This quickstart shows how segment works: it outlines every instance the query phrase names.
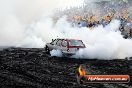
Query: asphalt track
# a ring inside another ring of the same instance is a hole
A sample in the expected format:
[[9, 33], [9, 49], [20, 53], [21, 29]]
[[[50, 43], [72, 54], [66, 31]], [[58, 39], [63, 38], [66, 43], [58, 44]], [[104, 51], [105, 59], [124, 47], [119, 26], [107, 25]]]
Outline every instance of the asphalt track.
[[0, 88], [81, 88], [79, 87], [86, 88], [132, 88], [132, 81], [129, 81], [131, 82], [125, 84], [121, 83], [108, 84], [108, 83], [95, 84], [91, 84], [79, 85], [76, 80], [75, 72], [78, 67], [80, 64], [85, 65], [86, 65], [92, 74], [129, 74], [132, 80], [132, 61], [130, 60], [120, 60], [122, 59], [114, 60], [100, 60], [94, 59], [94, 60], [89, 58], [83, 59], [65, 58], [51, 57], [45, 53], [44, 49], [38, 49], [18, 48], [7, 48], [9, 49], [4, 49], [0, 51]]

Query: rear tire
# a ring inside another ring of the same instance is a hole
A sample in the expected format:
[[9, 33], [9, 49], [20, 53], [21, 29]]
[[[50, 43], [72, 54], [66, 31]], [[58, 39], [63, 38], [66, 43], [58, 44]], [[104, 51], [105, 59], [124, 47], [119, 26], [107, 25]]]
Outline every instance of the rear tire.
[[48, 46], [46, 46], [45, 49], [46, 53], [49, 54], [50, 54], [50, 51]]

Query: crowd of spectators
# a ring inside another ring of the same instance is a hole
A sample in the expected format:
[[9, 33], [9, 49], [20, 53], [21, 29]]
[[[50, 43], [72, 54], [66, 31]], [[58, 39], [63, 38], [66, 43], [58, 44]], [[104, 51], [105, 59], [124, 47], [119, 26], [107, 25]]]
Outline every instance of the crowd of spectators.
[[127, 14], [123, 14], [121, 17], [120, 15], [116, 16], [115, 15], [114, 13], [109, 13], [104, 16], [100, 17], [100, 19], [98, 19], [96, 15], [92, 15], [87, 17], [75, 16], [71, 19], [74, 21], [72, 22], [76, 24], [73, 25], [78, 25], [80, 27], [89, 27], [89, 28], [97, 26], [101, 24], [102, 26], [103, 24], [103, 28], [104, 27], [110, 23], [112, 19], [117, 19], [121, 21], [121, 25], [123, 29], [123, 25], [124, 27], [127, 23], [131, 23], [132, 22], [132, 18]]
[[94, 29], [92, 28], [99, 26], [97, 25], [102, 25], [104, 27], [108, 25], [112, 20], [113, 19], [121, 20], [120, 21], [121, 23], [119, 29], [122, 33], [124, 35], [127, 37], [132, 37], [132, 19], [127, 11], [123, 11], [121, 15], [118, 14], [118, 15], [114, 13], [109, 13], [104, 16], [100, 17], [100, 19], [97, 19], [99, 18], [95, 15], [92, 15], [87, 17], [75, 16], [72, 18], [73, 22], [73, 26], [82, 27], [87, 27], [91, 29]]
[[[121, 23], [119, 29], [122, 33], [123, 35], [127, 35], [127, 37], [130, 36], [132, 37], [132, 14], [131, 10], [132, 6], [131, 7], [132, 2], [131, 0], [127, 0], [127, 2], [125, 2], [121, 0], [104, 1], [102, 0], [103, 1], [92, 3], [87, 3], [86, 1], [85, 6], [81, 7], [76, 7], [64, 10], [65, 11], [59, 11], [56, 15], [55, 20], [56, 20], [61, 17], [65, 15], [67, 16], [68, 20], [68, 21], [72, 23], [72, 26], [77, 27], [88, 27], [90, 29], [94, 29], [92, 28], [99, 26], [97, 25], [102, 25], [104, 27], [108, 25], [113, 19], [117, 19], [120, 20]], [[87, 1], [89, 0], [84, 0]]]

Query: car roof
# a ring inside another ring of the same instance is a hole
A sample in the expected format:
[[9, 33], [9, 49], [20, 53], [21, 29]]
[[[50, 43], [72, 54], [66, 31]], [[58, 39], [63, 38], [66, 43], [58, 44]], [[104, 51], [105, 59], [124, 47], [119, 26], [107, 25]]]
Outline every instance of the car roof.
[[75, 40], [82, 41], [79, 39], [72, 39], [62, 38], [58, 38], [56, 39], [65, 40]]

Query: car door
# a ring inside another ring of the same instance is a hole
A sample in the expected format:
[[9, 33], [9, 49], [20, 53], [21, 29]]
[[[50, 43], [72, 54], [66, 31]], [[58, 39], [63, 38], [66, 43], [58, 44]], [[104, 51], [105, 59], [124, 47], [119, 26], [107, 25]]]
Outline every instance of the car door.
[[61, 46], [62, 40], [63, 39], [59, 39], [56, 44], [56, 50], [59, 49], [57, 50], [62, 50], [62, 44]]

